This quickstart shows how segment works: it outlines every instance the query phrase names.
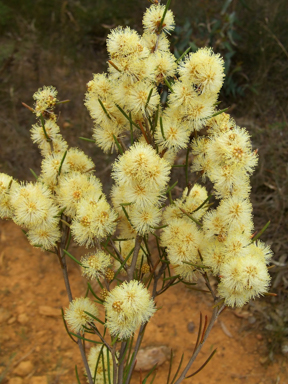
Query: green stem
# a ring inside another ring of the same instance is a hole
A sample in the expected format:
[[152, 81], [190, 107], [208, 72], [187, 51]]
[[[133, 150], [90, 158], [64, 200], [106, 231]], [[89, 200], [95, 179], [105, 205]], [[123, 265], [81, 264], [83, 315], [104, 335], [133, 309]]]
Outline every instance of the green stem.
[[187, 185], [188, 187], [188, 175], [189, 159], [189, 154], [190, 148], [188, 145], [186, 156], [185, 172], [186, 187]]
[[171, 2], [171, 0], [168, 0], [165, 7], [160, 23], [158, 29], [158, 34], [161, 33], [162, 28], [165, 17]]

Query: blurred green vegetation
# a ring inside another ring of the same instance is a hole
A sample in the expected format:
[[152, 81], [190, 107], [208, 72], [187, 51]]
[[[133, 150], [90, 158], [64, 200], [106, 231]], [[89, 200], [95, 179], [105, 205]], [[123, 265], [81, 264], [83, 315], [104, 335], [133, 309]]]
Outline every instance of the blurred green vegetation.
[[281, 0], [272, 1], [266, 0], [251, 0], [247, 2], [243, 0], [207, 1], [194, 1], [196, 11], [192, 18], [188, 17], [176, 29], [174, 39], [174, 53], [179, 56], [189, 45], [194, 52], [200, 47], [209, 46], [213, 47], [214, 51], [222, 55], [225, 61], [225, 67], [226, 77], [223, 89], [222, 96], [227, 100], [242, 101], [245, 96], [245, 102], [241, 104], [247, 108], [247, 97], [252, 99], [257, 115], [273, 111], [274, 115], [277, 108], [284, 109], [280, 113], [283, 119], [283, 112], [287, 114], [287, 94], [285, 90], [288, 84], [287, 77], [283, 74], [288, 71], [288, 25], [287, 21], [288, 7], [287, 1]]
[[[190, 46], [192, 51], [204, 46], [210, 46], [224, 57], [226, 70], [226, 78], [221, 97], [229, 104], [238, 103], [247, 109], [247, 96], [249, 100], [249, 105], [258, 116], [272, 113], [282, 117], [287, 115], [287, 94], [288, 78], [284, 75], [288, 70], [288, 25], [287, 21], [288, 7], [286, 0], [249, 0], [183, 0], [179, 2], [173, 0], [171, 6], [176, 16], [177, 27], [172, 36], [172, 50], [178, 57]], [[31, 49], [31, 44], [38, 45], [39, 49], [51, 50], [61, 56], [67, 56], [73, 60], [73, 65], [80, 66], [91, 60], [97, 59], [97, 52], [105, 49], [105, 40], [109, 30], [119, 24], [131, 26], [141, 32], [141, 21], [143, 12], [150, 3], [146, 0], [109, 0], [49, 0], [0, 0], [0, 31], [1, 37], [0, 74], [11, 58], [21, 60], [21, 56]]]
[[79, 1], [73, 0], [53, 0], [49, 1], [45, 0], [2, 0], [0, 3], [0, 33], [7, 36], [22, 39], [31, 33], [35, 34], [38, 41], [44, 49], [57, 49], [60, 53], [69, 55], [76, 59], [77, 51], [81, 50], [86, 53], [85, 50], [99, 46], [104, 45], [106, 35], [109, 29], [118, 25], [118, 23], [135, 26], [141, 22], [141, 14], [145, 7], [142, 1], [125, 1], [109, 0], [109, 2], [102, 0], [83, 0]]

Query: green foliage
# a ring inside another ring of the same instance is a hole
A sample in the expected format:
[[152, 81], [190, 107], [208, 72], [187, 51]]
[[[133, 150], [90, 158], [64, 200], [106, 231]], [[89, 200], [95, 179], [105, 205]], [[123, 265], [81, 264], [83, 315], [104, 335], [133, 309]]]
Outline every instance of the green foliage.
[[53, 0], [49, 1], [45, 0], [4, 0], [0, 2], [0, 26], [6, 26], [5, 30], [14, 33], [19, 34], [23, 32], [23, 28], [32, 30], [38, 34], [42, 43], [46, 46], [55, 45], [59, 45], [69, 49], [78, 48], [89, 45], [102, 43], [101, 38], [105, 38], [110, 27], [119, 23], [125, 24], [129, 23], [132, 19], [139, 6], [136, 1], [129, 4], [129, 12], [127, 12], [127, 1], [123, 3], [115, 0], [106, 1], [102, 0], [95, 1], [91, 0], [78, 1], [74, 0], [65, 1]]
[[9, 23], [12, 17], [12, 14], [10, 8], [7, 6], [1, 1], [0, 2], [0, 31]]
[[237, 47], [241, 37], [236, 30], [239, 23], [238, 15], [232, 6], [233, 0], [227, 0], [223, 3], [215, 3], [213, 7], [208, 8], [208, 16], [200, 13], [193, 17], [193, 21], [186, 19], [185, 23], [181, 26], [176, 26], [174, 41], [174, 54], [179, 58], [189, 45], [193, 53], [201, 47], [209, 46], [222, 55], [225, 62], [225, 72], [226, 76], [223, 88], [223, 93], [227, 96], [232, 96], [236, 97], [244, 95], [244, 90], [248, 85], [239, 81], [239, 76], [243, 70], [241, 62], [235, 61], [235, 56], [237, 52]]
[[[251, 2], [231, 0], [219, 1], [193, 0], [193, 13], [188, 6], [188, 2], [184, 2], [183, 9], [177, 14], [178, 18], [177, 25], [174, 36], [173, 45], [174, 54], [178, 57], [190, 46], [193, 53], [200, 47], [209, 46], [222, 55], [225, 61], [226, 78], [224, 83], [222, 97], [231, 100], [231, 96], [239, 103], [243, 97], [249, 95], [258, 104], [259, 95], [261, 95], [261, 102], [257, 106], [262, 112], [267, 114], [280, 105], [284, 111], [287, 107], [287, 78], [283, 73], [288, 70], [287, 53], [288, 44], [287, 21], [287, 0], [278, 0], [271, 2], [267, 0], [251, 0]], [[183, 23], [183, 15], [186, 15], [186, 21]], [[263, 103], [263, 93], [265, 97], [265, 103]], [[270, 108], [266, 109], [268, 104]]]

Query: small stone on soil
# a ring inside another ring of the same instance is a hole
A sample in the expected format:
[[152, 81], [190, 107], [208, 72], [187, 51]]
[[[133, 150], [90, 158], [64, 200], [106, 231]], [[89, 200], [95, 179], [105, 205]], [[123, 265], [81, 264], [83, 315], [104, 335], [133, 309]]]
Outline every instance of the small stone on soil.
[[15, 317], [11, 317], [8, 321], [7, 324], [9, 325], [13, 324], [16, 320], [16, 318]]
[[17, 321], [21, 324], [23, 325], [28, 323], [29, 322], [29, 318], [26, 313], [24, 313], [20, 314], [17, 318]]
[[15, 374], [22, 377], [26, 376], [33, 371], [34, 366], [32, 362], [30, 361], [23, 361], [15, 368], [14, 372]]
[[8, 382], [8, 384], [23, 384], [23, 379], [19, 377], [14, 377], [16, 378], [11, 378]]
[[158, 367], [159, 366], [162, 365], [167, 359], [170, 353], [169, 347], [165, 346], [158, 346], [154, 347], [147, 347], [143, 349], [140, 349], [137, 356], [137, 361], [135, 369], [137, 371], [147, 371], [153, 368], [156, 363]]
[[59, 317], [61, 316], [61, 312], [59, 308], [55, 308], [48, 306], [40, 306], [39, 309], [39, 314], [45, 316], [55, 317]]
[[29, 383], [32, 384], [47, 384], [48, 381], [47, 380], [46, 376], [35, 376], [31, 378]]
[[249, 318], [248, 316], [248, 321], [250, 324], [254, 324], [256, 322], [256, 318], [254, 316], [250, 316]]
[[187, 324], [187, 328], [188, 332], [193, 333], [195, 329], [195, 325], [193, 321], [191, 321]]
[[10, 318], [11, 314], [9, 311], [4, 308], [0, 308], [0, 324], [7, 321]]

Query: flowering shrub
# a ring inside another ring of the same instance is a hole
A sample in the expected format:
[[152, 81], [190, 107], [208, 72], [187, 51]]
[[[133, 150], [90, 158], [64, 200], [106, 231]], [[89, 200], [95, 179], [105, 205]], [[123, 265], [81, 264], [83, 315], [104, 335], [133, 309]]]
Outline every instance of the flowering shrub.
[[[119, 154], [112, 168], [113, 184], [110, 203], [103, 192], [100, 180], [94, 176], [95, 166], [92, 160], [77, 148], [69, 148], [58, 127], [55, 107], [60, 104], [55, 87], [43, 87], [34, 94], [35, 106], [30, 108], [40, 120], [31, 128], [31, 139], [38, 145], [43, 157], [40, 174], [35, 183], [18, 182], [8, 175], [0, 174], [0, 216], [11, 220], [21, 227], [31, 245], [58, 255], [70, 304], [62, 316], [69, 336], [79, 345], [88, 382], [129, 383], [146, 325], [157, 309], [154, 299], [172, 286], [179, 283], [190, 285], [203, 278], [215, 302], [214, 310], [209, 324], [201, 325], [194, 352], [186, 367], [176, 380], [176, 384], [183, 380], [202, 347], [215, 321], [225, 306], [242, 306], [251, 299], [268, 292], [270, 278], [267, 268], [271, 255], [271, 249], [258, 239], [262, 231], [256, 237], [253, 226], [249, 179], [257, 163], [257, 152], [253, 151], [248, 132], [223, 111], [217, 109], [219, 92], [224, 80], [223, 59], [208, 48], [199, 49], [196, 53], [186, 54], [178, 60], [169, 52], [169, 42], [166, 36], [174, 27], [174, 14], [165, 6], [155, 1], [147, 10], [143, 17], [144, 32], [142, 36], [128, 27], [113, 29], [107, 38], [108, 60], [108, 74], [96, 74], [87, 85], [85, 103], [94, 122], [93, 141], [106, 153], [115, 151]], [[98, 296], [89, 282], [86, 297], [73, 299], [66, 264], [66, 255], [78, 263], [85, 278], [98, 283], [101, 291]], [[176, 184], [169, 186], [171, 167], [184, 167], [186, 175], [186, 186], [180, 198], [173, 200], [171, 192]], [[71, 237], [78, 244], [91, 250], [78, 261], [69, 251]], [[197, 183], [193, 185], [189, 182], [189, 167], [204, 183], [207, 178], [213, 183], [213, 191], [209, 196], [205, 187]], [[87, 359], [82, 343], [87, 333], [95, 335], [97, 347], [91, 348]], [[186, 150], [186, 163], [174, 164], [179, 150]], [[210, 274], [218, 279], [218, 288], [215, 292], [209, 281]], [[159, 254], [151, 253], [151, 240], [154, 236]], [[105, 320], [98, 319], [99, 312], [97, 306], [105, 307]], [[210, 201], [213, 194], [220, 201], [215, 209]], [[103, 335], [98, 328], [99, 323], [105, 325]], [[132, 338], [138, 332], [135, 345]], [[193, 157], [192, 165], [189, 155], [191, 150]]]

